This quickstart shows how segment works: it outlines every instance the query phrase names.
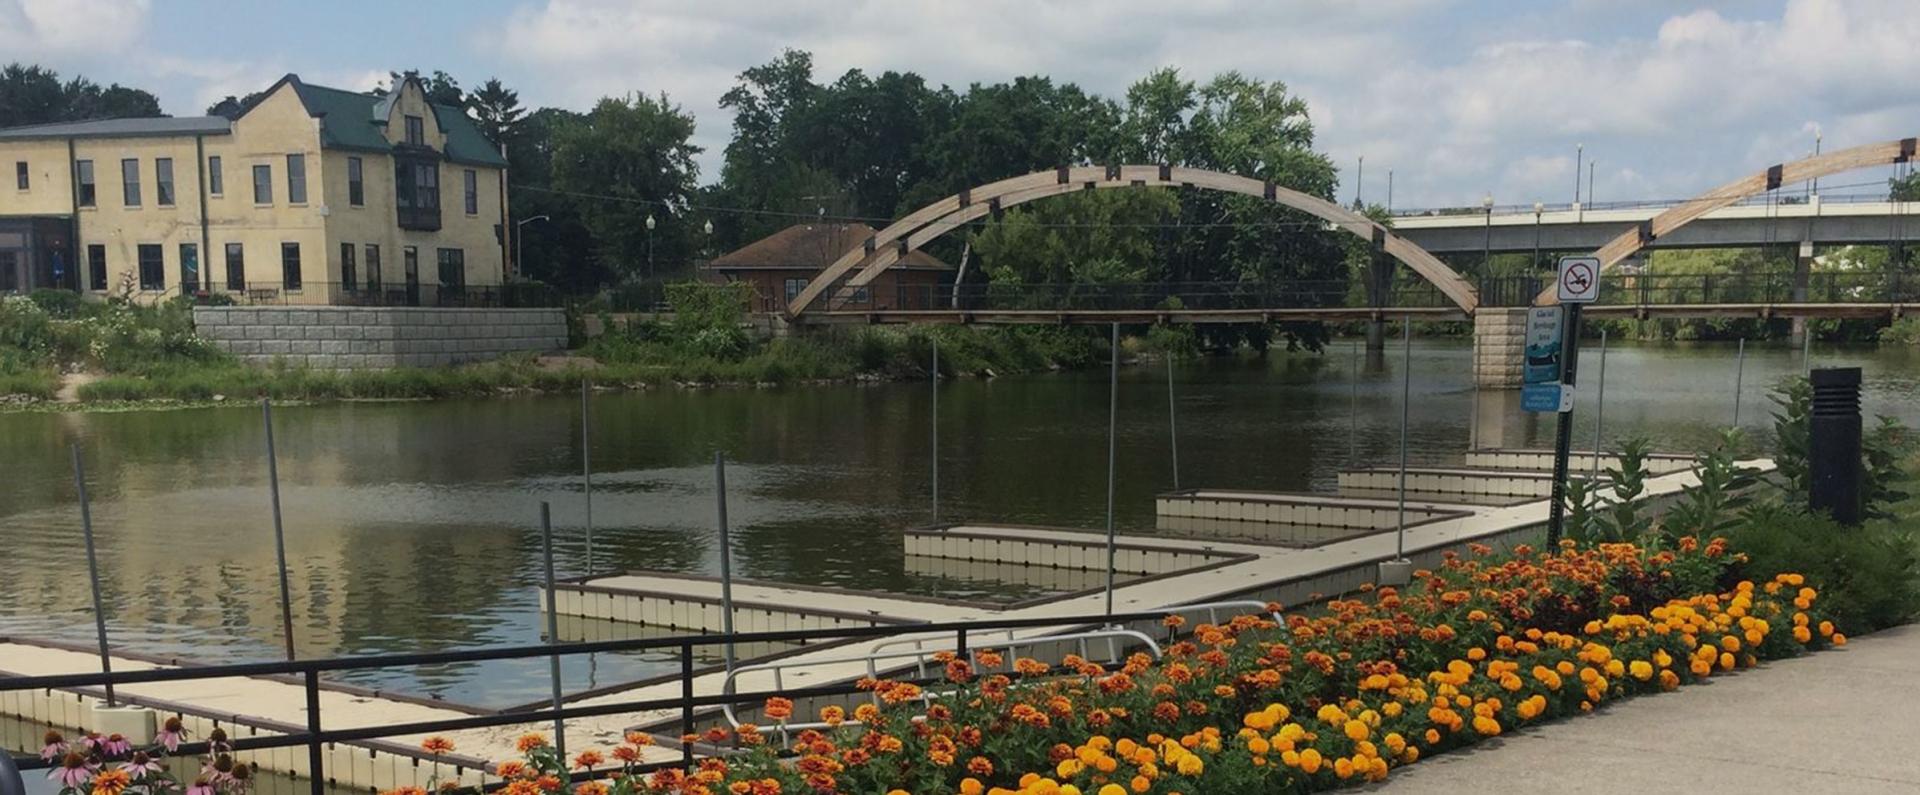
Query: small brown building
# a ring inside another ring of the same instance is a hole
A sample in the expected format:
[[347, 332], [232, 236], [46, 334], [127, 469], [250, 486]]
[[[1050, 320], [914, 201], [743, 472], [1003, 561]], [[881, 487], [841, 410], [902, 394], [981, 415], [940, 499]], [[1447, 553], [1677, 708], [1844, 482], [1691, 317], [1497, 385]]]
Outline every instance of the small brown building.
[[[822, 270], [875, 234], [873, 227], [859, 223], [844, 224], [815, 223], [794, 225], [702, 265], [701, 278], [715, 282], [741, 282], [751, 285], [750, 311], [758, 312], [785, 312], [789, 302]], [[843, 309], [859, 311], [898, 309], [924, 309], [942, 306], [953, 279], [953, 267], [928, 254], [915, 249], [842, 304]], [[837, 290], [822, 295], [815, 308], [821, 308]]]

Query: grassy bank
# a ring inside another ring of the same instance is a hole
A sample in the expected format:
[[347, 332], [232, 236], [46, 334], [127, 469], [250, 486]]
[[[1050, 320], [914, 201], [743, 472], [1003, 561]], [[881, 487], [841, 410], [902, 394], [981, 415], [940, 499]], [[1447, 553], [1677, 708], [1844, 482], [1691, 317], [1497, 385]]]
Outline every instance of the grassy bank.
[[[313, 370], [300, 367], [247, 367], [229, 359], [159, 365], [141, 372], [111, 375], [80, 387], [79, 398], [86, 403], [152, 400], [195, 402], [265, 395], [279, 400], [420, 399], [485, 396], [504, 392], [577, 390], [583, 380], [608, 388], [640, 388], [677, 385], [759, 385], [814, 381], [877, 380], [924, 377], [931, 362], [932, 339], [940, 339], [941, 371], [950, 376], [987, 375], [1078, 366], [1103, 355], [1096, 339], [1055, 330], [989, 330], [943, 329], [937, 332], [864, 329], [859, 332], [774, 340], [750, 345], [734, 357], [702, 355], [670, 340], [650, 340], [623, 335], [597, 340], [561, 362], [542, 362], [530, 354], [458, 367], [344, 371]], [[52, 394], [50, 380], [40, 396]]]

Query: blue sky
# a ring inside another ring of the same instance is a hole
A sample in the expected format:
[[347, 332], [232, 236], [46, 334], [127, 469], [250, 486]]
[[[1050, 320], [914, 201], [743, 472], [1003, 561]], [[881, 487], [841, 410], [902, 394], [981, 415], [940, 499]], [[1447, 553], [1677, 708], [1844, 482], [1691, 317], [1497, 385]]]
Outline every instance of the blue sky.
[[[584, 108], [598, 96], [666, 92], [698, 118], [704, 180], [714, 179], [731, 120], [715, 104], [737, 73], [790, 47], [812, 50], [824, 80], [850, 67], [907, 70], [956, 86], [1042, 72], [1112, 96], [1153, 67], [1176, 66], [1197, 79], [1228, 68], [1286, 83], [1309, 101], [1321, 144], [1344, 169], [1342, 199], [1353, 195], [1356, 157], [1366, 157], [1364, 195], [1383, 201], [1388, 168], [1395, 172], [1395, 206], [1469, 204], [1490, 193], [1502, 204], [1571, 199], [1576, 142], [1596, 161], [1595, 190], [1600, 200], [1684, 196], [1810, 150], [1817, 132], [1829, 148], [1920, 133], [1920, 38], [1920, 3], [1909, 0], [1560, 0], [1536, 2], [1485, 0], [1095, 0], [861, 0], [857, 2], [721, 0], [469, 0], [465, 2], [215, 2], [208, 0], [0, 0], [0, 59], [36, 61], [63, 72], [153, 89], [171, 114], [198, 114], [213, 98], [263, 87], [289, 70], [312, 82], [366, 89], [390, 69], [445, 69], [467, 86], [497, 75], [529, 103]], [[1864, 173], [1843, 183], [1881, 179]]]

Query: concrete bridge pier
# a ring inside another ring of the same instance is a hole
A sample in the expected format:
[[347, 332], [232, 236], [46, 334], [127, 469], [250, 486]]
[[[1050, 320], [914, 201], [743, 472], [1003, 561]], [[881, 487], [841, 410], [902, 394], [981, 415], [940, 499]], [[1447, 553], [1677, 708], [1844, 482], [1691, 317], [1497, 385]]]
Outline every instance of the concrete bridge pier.
[[[1814, 257], [1814, 247], [1811, 240], [1804, 240], [1799, 243], [1793, 276], [1792, 299], [1795, 303], [1802, 303], [1807, 300], [1811, 269]], [[1807, 329], [1808, 318], [1799, 316], [1791, 317], [1790, 346], [1797, 349], [1803, 344]]]
[[[1391, 305], [1390, 296], [1394, 270], [1394, 260], [1385, 256], [1376, 248], [1372, 252], [1368, 265], [1366, 286], [1370, 306], [1381, 307]], [[1384, 354], [1387, 336], [1387, 319], [1377, 316], [1368, 323], [1366, 335], [1366, 349], [1370, 356]]]
[[1523, 355], [1528, 307], [1480, 307], [1474, 314], [1474, 343], [1473, 364], [1475, 385], [1482, 390], [1516, 390], [1522, 385], [1524, 377], [1524, 362]]

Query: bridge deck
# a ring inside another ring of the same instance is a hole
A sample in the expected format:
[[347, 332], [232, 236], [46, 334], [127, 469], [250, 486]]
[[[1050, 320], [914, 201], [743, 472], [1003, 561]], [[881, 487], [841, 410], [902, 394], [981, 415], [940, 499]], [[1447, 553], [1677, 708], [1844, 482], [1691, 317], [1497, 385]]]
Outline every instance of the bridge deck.
[[[914, 324], [1051, 325], [1103, 325], [1112, 323], [1233, 324], [1303, 321], [1346, 322], [1413, 317], [1423, 321], [1470, 321], [1469, 314], [1453, 307], [1291, 307], [1287, 308], [1206, 310], [1126, 309], [1008, 310], [941, 310], [813, 311], [797, 319], [804, 324], [857, 325]], [[1774, 302], [1764, 303], [1590, 304], [1584, 312], [1593, 317], [1688, 318], [1719, 317], [1790, 318], [1901, 318], [1920, 308], [1920, 304], [1893, 302], [1848, 302], [1844, 303]]]

